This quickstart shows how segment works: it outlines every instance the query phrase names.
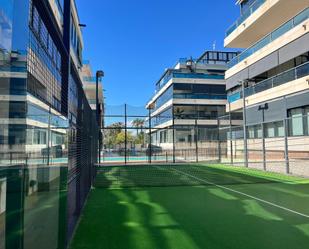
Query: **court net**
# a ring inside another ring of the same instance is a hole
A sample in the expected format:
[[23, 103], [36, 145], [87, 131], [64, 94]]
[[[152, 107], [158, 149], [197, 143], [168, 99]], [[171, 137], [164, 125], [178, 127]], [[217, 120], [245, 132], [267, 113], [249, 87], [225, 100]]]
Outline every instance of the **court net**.
[[227, 170], [227, 168], [192, 164], [182, 164], [180, 165], [137, 165], [115, 166], [102, 166], [97, 168], [97, 176], [95, 186], [105, 188], [116, 188], [139, 187], [153, 187], [176, 186], [186, 186], [209, 185], [225, 185], [246, 184], [269, 183], [281, 182], [285, 180], [283, 176], [278, 178], [278, 176], [274, 177], [270, 172], [260, 172], [249, 170]]

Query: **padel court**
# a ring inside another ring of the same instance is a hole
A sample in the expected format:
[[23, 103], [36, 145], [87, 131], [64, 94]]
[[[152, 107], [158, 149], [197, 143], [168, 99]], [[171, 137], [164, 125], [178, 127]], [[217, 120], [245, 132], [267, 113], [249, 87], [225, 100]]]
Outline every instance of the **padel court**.
[[309, 181], [301, 178], [250, 169], [219, 165], [192, 164], [180, 165], [149, 165], [103, 166], [98, 168], [96, 183], [91, 192], [72, 242], [70, 249], [299, 249], [303, 249], [309, 247]]

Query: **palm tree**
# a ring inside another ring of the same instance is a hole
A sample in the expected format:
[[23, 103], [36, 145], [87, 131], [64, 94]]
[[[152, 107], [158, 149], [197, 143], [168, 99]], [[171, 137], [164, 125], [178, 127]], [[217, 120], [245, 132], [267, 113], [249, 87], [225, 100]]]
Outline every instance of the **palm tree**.
[[139, 130], [142, 132], [145, 121], [144, 119], [137, 118], [133, 120], [132, 123], [133, 127], [136, 127], [137, 129], [137, 135], [139, 135]]

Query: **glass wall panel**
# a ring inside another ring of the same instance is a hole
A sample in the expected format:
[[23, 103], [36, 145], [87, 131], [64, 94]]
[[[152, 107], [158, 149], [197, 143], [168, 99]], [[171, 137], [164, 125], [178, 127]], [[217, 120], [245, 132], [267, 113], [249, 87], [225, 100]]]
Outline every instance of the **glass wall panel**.
[[309, 107], [306, 107], [305, 110], [305, 117], [304, 118], [306, 121], [307, 135], [309, 135]]
[[290, 131], [292, 136], [297, 136], [304, 135], [304, 131], [303, 116], [303, 109], [301, 108], [297, 108], [289, 111], [289, 116], [291, 117], [290, 124]]
[[261, 125], [253, 125], [251, 126], [247, 126], [247, 138], [250, 139], [262, 138], [262, 132]]
[[4, 249], [5, 247], [5, 225], [6, 207], [6, 179], [4, 176], [4, 174], [1, 174], [1, 168], [0, 171], [0, 249]]
[[265, 131], [265, 137], [268, 138], [280, 137], [284, 136], [284, 126], [282, 121], [278, 121], [280, 122], [276, 122], [268, 123], [264, 125]]
[[1, 19], [0, 26], [0, 48], [4, 50], [9, 51], [11, 50], [12, 28], [13, 10], [13, 1], [0, 0], [0, 21]]

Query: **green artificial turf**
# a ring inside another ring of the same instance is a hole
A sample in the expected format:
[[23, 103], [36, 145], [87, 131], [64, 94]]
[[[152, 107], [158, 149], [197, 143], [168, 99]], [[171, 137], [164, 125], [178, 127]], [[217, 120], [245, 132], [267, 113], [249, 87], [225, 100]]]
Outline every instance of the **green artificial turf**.
[[[250, 197], [252, 196], [304, 214], [309, 215], [309, 183], [300, 178], [239, 168], [232, 168], [218, 165], [206, 167], [200, 172], [209, 171], [210, 178], [216, 179], [220, 173], [223, 178], [230, 178], [237, 179], [242, 184], [222, 185], [223, 188], [211, 185], [155, 187], [115, 188], [96, 188], [92, 190], [70, 248], [75, 249], [229, 249], [299, 249], [307, 248], [309, 243], [309, 218], [297, 214]], [[266, 178], [270, 181], [259, 181], [255, 178]], [[244, 179], [243, 183], [239, 179]]]

